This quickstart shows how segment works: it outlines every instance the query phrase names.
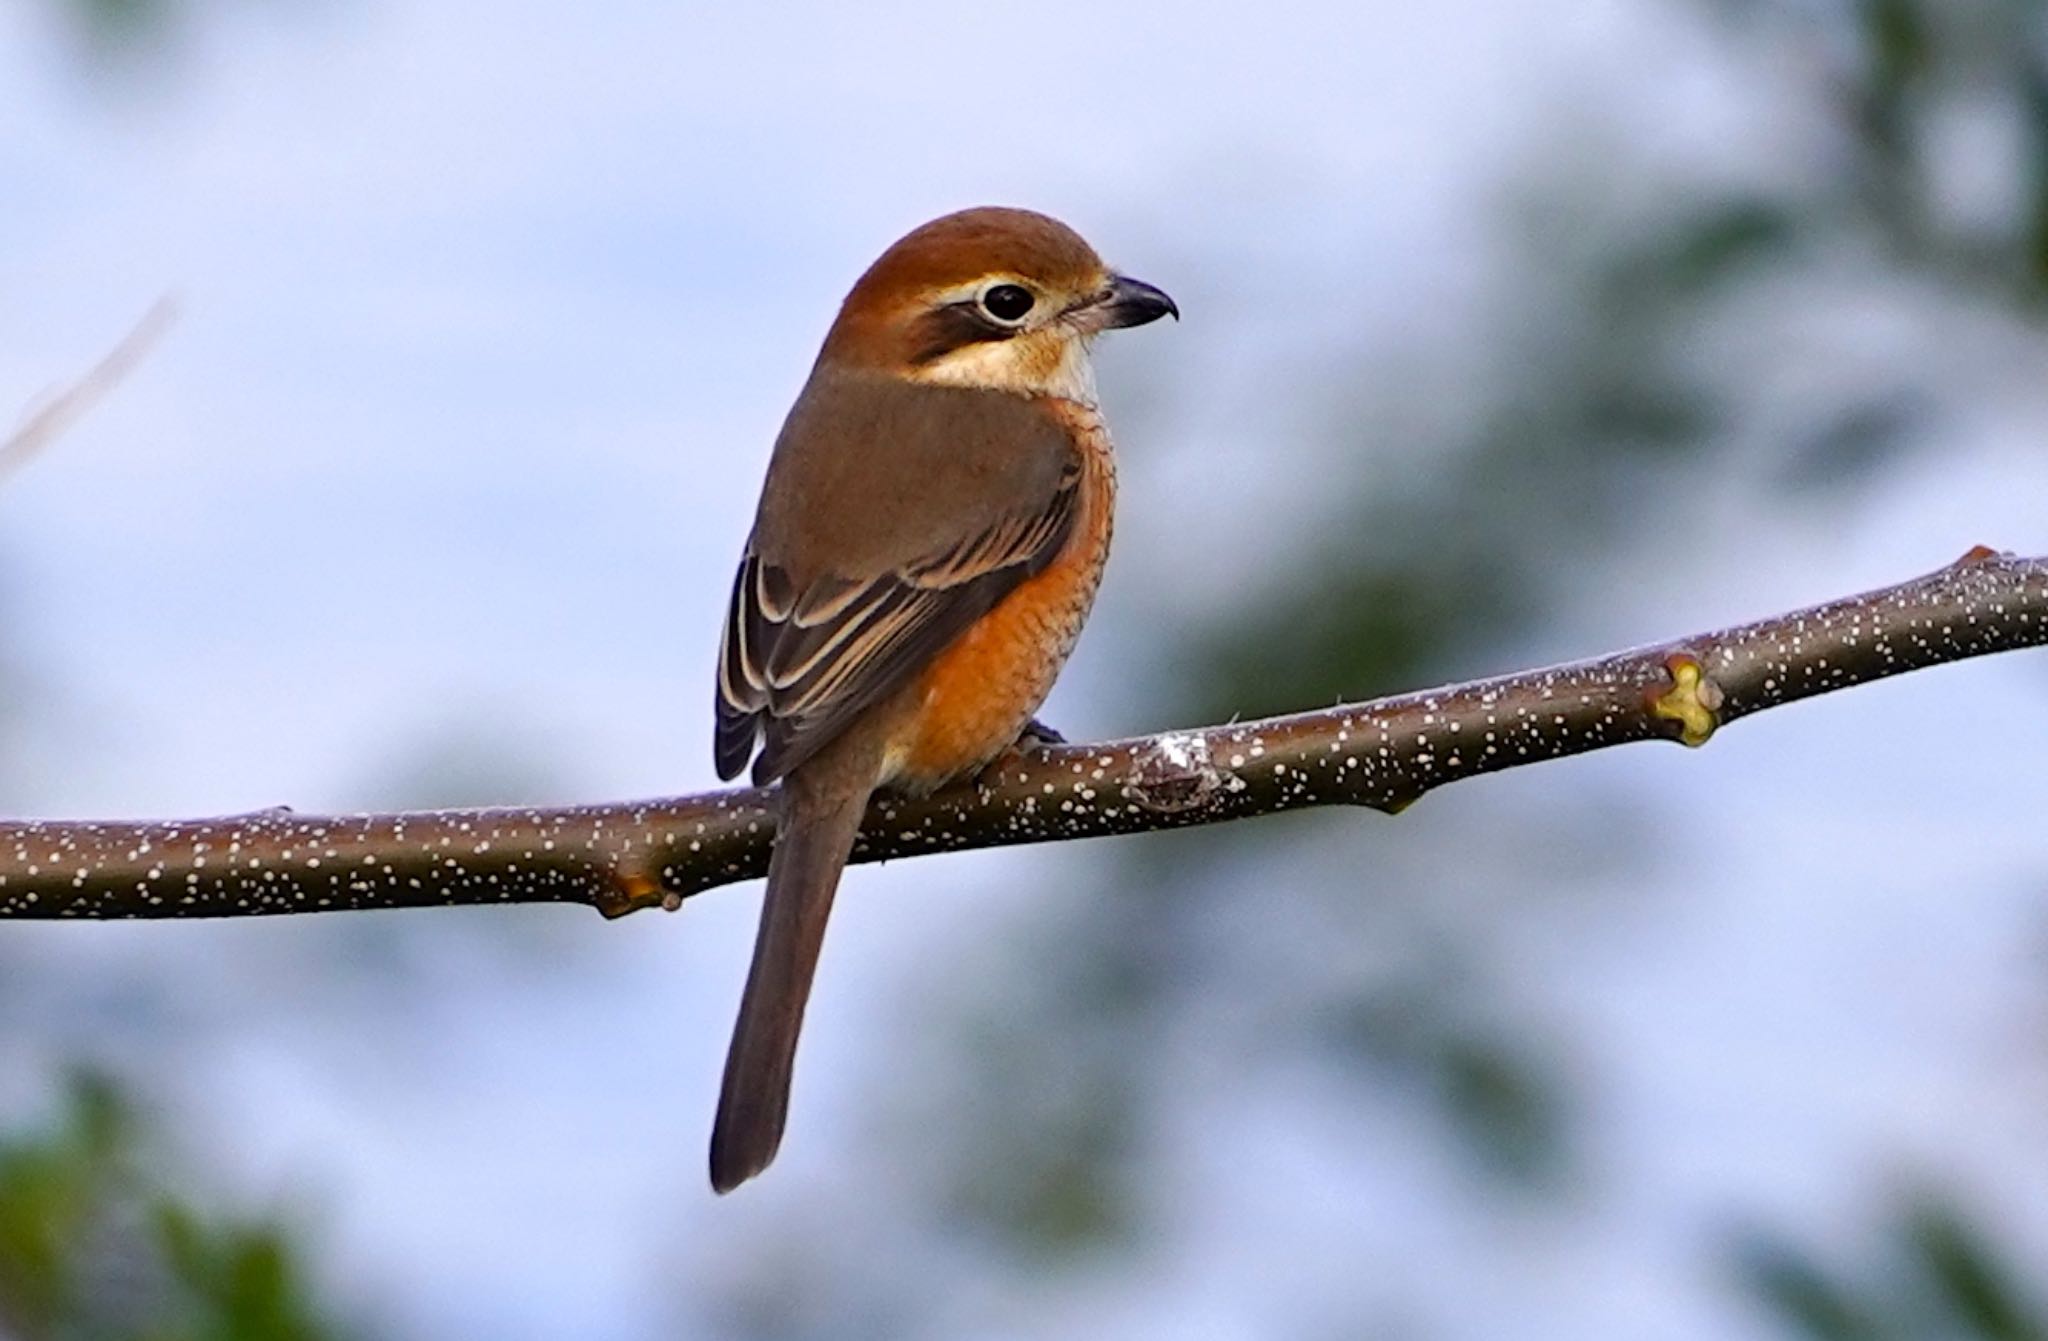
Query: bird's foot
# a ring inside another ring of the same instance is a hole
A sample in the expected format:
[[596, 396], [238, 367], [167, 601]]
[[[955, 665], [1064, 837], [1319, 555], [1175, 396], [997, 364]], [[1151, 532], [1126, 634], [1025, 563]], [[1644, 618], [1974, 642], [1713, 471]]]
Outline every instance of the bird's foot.
[[1005, 748], [976, 774], [977, 784], [984, 786], [993, 785], [1007, 766], [1021, 762], [1024, 757], [1046, 747], [1068, 743], [1063, 735], [1034, 717], [1029, 720], [1013, 743]]
[[1034, 717], [1028, 721], [1020, 733], [1014, 748], [1020, 751], [1030, 748], [1067, 743], [1066, 737], [1055, 729]]

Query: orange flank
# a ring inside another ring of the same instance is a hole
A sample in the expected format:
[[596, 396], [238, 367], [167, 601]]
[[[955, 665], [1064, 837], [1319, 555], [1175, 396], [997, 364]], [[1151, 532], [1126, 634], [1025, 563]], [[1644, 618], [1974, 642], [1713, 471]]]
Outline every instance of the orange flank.
[[894, 785], [912, 791], [932, 787], [981, 767], [1015, 740], [1044, 699], [1074, 645], [1093, 600], [1110, 547], [1115, 480], [1106, 437], [1096, 423], [1085, 436], [1083, 493], [1074, 532], [1063, 552], [1041, 572], [1023, 582], [933, 660], [918, 681], [921, 703], [897, 752]]

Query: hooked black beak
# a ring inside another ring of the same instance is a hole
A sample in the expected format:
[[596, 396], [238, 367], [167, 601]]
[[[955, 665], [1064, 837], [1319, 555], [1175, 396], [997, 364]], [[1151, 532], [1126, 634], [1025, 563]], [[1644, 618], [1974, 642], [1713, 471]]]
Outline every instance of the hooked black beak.
[[1093, 316], [1096, 329], [1128, 328], [1144, 325], [1169, 315], [1178, 320], [1180, 313], [1173, 299], [1162, 290], [1150, 284], [1125, 276], [1112, 276], [1108, 295], [1094, 306]]

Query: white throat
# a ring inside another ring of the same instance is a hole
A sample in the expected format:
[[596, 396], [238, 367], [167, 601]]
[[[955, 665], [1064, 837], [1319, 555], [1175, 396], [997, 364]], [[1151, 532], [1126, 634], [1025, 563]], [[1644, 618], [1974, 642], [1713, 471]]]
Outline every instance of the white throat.
[[1050, 331], [1028, 333], [1008, 340], [971, 344], [943, 355], [920, 368], [917, 379], [940, 384], [1000, 390], [1022, 395], [1058, 397], [1095, 409], [1099, 403], [1096, 382], [1086, 340]]

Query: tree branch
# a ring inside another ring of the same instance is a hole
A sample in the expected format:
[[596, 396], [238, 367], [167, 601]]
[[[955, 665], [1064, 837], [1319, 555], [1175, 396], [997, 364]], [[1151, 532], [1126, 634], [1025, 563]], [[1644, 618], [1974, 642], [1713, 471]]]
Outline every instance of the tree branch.
[[[877, 797], [853, 859], [864, 862], [941, 851], [1074, 839], [1214, 823], [1312, 806], [1352, 803], [1394, 813], [1431, 789], [1462, 778], [1649, 738], [1703, 745], [1719, 726], [1770, 707], [1929, 666], [2048, 642], [2048, 558], [2020, 559], [1977, 547], [1952, 566], [1911, 582], [1728, 630], [1584, 661], [1322, 711], [1100, 744], [1041, 747], [1003, 757], [980, 778], [924, 799]], [[775, 822], [770, 791], [738, 789], [667, 800], [558, 809], [489, 809], [326, 817], [276, 810], [223, 818], [151, 823], [0, 822], [0, 918], [200, 917], [479, 903], [584, 902], [612, 917], [764, 874]]]

